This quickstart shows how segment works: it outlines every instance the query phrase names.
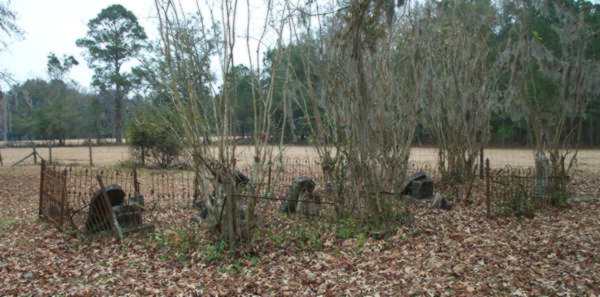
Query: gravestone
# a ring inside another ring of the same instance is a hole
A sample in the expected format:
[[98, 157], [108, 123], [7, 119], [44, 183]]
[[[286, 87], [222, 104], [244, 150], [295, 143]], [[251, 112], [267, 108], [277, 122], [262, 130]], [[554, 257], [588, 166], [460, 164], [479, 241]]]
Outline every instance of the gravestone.
[[113, 211], [116, 217], [119, 224], [122, 228], [129, 228], [141, 225], [143, 222], [142, 214], [143, 208], [135, 204], [131, 204], [129, 205], [122, 205], [114, 206]]
[[[222, 203], [221, 199], [218, 199], [216, 190], [213, 190], [205, 200], [199, 197], [194, 198], [193, 205], [194, 208], [198, 209], [198, 213], [192, 217], [192, 221], [196, 222], [200, 222], [207, 219], [211, 213], [221, 213]], [[238, 170], [234, 170], [234, 178], [237, 188], [246, 186], [251, 180], [242, 172]], [[243, 220], [245, 215], [243, 211], [240, 211], [240, 219]]]
[[295, 177], [289, 188], [284, 200], [281, 205], [280, 210], [286, 213], [294, 213], [297, 211], [305, 215], [310, 216], [318, 215], [319, 213], [321, 201], [319, 195], [314, 192], [316, 184], [312, 178], [304, 176]]
[[453, 206], [450, 202], [447, 201], [445, 197], [444, 197], [439, 193], [435, 193], [434, 197], [431, 204], [431, 208], [435, 208], [445, 210], [451, 210]]
[[[94, 194], [91, 201], [86, 222], [86, 230], [91, 233], [103, 231], [111, 230], [111, 225], [110, 221], [111, 219], [109, 211], [104, 205], [103, 199], [103, 194], [101, 190], [97, 190]], [[105, 192], [109, 200], [111, 207], [123, 206], [125, 201], [125, 193], [119, 185], [111, 185], [105, 188]]]
[[417, 199], [427, 199], [433, 197], [433, 193], [434, 187], [432, 178], [423, 171], [419, 171], [409, 178], [405, 187], [402, 194], [411, 196]]
[[305, 216], [318, 216], [320, 212], [321, 202], [321, 198], [317, 191], [311, 191], [313, 192], [306, 191], [302, 191], [298, 197], [298, 201], [297, 212]]
[[[143, 221], [142, 217], [144, 201], [143, 196], [131, 197], [129, 200], [129, 204], [125, 204], [125, 193], [119, 185], [111, 185], [105, 188], [105, 192], [108, 198], [112, 210], [120, 227], [125, 228], [130, 228], [142, 225]], [[109, 211], [104, 207], [102, 191], [98, 190], [94, 195], [91, 202], [86, 223], [86, 230], [91, 233], [111, 230], [111, 219]]]

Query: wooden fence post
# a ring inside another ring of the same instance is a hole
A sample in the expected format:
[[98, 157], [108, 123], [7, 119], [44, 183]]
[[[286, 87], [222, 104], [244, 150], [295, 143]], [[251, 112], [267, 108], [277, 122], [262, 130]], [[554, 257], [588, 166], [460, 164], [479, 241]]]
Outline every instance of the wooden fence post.
[[88, 138], [88, 143], [89, 159], [89, 166], [92, 167], [93, 167], [93, 160], [92, 145], [91, 138]]
[[44, 160], [42, 160], [40, 172], [40, 181], [39, 198], [39, 202], [38, 207], [39, 205], [38, 217], [42, 219], [43, 214], [43, 210], [44, 204], [43, 205], [44, 199], [43, 201], [45, 191], [44, 184], [46, 169], [46, 164]]
[[491, 218], [492, 214], [491, 203], [491, 176], [490, 162], [488, 157], [485, 162], [485, 174], [486, 194], [486, 204], [487, 214], [488, 218]]
[[51, 165], [53, 162], [52, 145], [51, 141], [50, 143], [49, 141], [48, 146], [49, 153], [48, 160]]
[[33, 152], [32, 152], [34, 160], [34, 165], [37, 165], [37, 158], [38, 156], [36, 146], [34, 141], [33, 143]]
[[3, 167], [4, 166], [3, 161], [1, 150], [0, 151], [0, 167]]
[[138, 180], [137, 167], [134, 166], [133, 171], [133, 177], [134, 189], [134, 193], [135, 197], [139, 197], [140, 195], [140, 185]]

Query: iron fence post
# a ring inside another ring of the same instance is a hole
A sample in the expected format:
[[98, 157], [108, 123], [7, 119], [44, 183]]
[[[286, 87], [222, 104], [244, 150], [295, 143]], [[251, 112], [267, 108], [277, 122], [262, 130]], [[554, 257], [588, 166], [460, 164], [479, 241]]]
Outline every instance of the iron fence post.
[[484, 177], [484, 149], [483, 144], [480, 149], [479, 158], [480, 156], [479, 165], [479, 173], [480, 179], [483, 179]]
[[59, 230], [63, 231], [64, 220], [65, 214], [65, 208], [67, 192], [67, 179], [68, 173], [67, 169], [64, 169], [62, 176], [61, 194], [60, 211], [59, 226]]
[[53, 161], [52, 146], [51, 142], [48, 142], [48, 149], [49, 153], [48, 158], [49, 163], [53, 163]]
[[485, 162], [485, 175], [486, 195], [486, 204], [487, 214], [488, 218], [491, 218], [492, 214], [491, 205], [491, 191], [490, 162], [488, 157]]
[[33, 152], [32, 152], [34, 160], [34, 165], [37, 165], [37, 159], [38, 155], [35, 143], [34, 142], [33, 148]]
[[270, 160], [268, 164], [269, 165], [268, 170], [268, 177], [267, 188], [267, 192], [270, 196], [271, 191], [271, 187], [272, 169], [272, 163]]
[[134, 194], [136, 197], [140, 196], [140, 183], [139, 185], [137, 170], [137, 166], [134, 166], [133, 171], [133, 176], [134, 190]]
[[40, 218], [42, 218], [43, 214], [43, 198], [45, 190], [44, 185], [45, 174], [46, 168], [46, 161], [42, 160], [40, 172], [40, 183], [39, 198], [39, 202], [38, 207], [39, 205], [38, 216]]

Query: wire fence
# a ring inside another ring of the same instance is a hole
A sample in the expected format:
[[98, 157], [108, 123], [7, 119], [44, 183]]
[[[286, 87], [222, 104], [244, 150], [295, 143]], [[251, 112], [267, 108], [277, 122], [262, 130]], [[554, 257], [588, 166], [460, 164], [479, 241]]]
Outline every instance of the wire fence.
[[[119, 189], [125, 196], [119, 205], [129, 206], [133, 200], [143, 197], [143, 214], [139, 220], [146, 224], [152, 224], [159, 228], [179, 224], [188, 224], [198, 211], [194, 206], [194, 201], [207, 199], [213, 193], [213, 189], [210, 176], [203, 176], [195, 182], [196, 177], [192, 171], [172, 170], [147, 170], [49, 165], [42, 159], [41, 173], [42, 185], [40, 189], [40, 215], [61, 229], [68, 229], [85, 233], [89, 231], [90, 220], [95, 220], [94, 226], [109, 223], [104, 219], [100, 220], [96, 217], [108, 218], [104, 204], [95, 205], [99, 189], [98, 176], [101, 178], [107, 189]], [[241, 199], [259, 198], [259, 209], [275, 209], [284, 200], [285, 194], [295, 176], [311, 176], [317, 184], [322, 185], [322, 178], [318, 173], [319, 168], [316, 162], [293, 159], [283, 161], [285, 165], [277, 168], [273, 165], [269, 169], [268, 178], [260, 185], [263, 190], [258, 197], [242, 194]], [[251, 173], [251, 167], [237, 168], [245, 174]], [[329, 205], [328, 201], [323, 201], [323, 205]], [[94, 216], [94, 212], [101, 213]]]
[[[86, 233], [89, 229], [90, 218], [94, 210], [94, 201], [98, 199], [100, 186], [98, 180], [99, 176], [106, 187], [113, 189], [117, 187], [123, 192], [122, 208], [128, 208], [143, 199], [143, 211], [121, 215], [145, 224], [152, 224], [158, 229], [176, 225], [188, 225], [198, 210], [195, 206], [195, 201], [206, 201], [214, 192], [212, 177], [207, 174], [196, 179], [194, 172], [182, 170], [159, 170], [70, 166], [48, 165], [42, 158], [39, 213], [62, 230], [69, 229]], [[483, 187], [487, 216], [512, 214], [529, 216], [542, 206], [562, 204], [570, 195], [580, 191], [572, 186], [580, 186], [580, 178], [588, 178], [585, 174], [574, 178], [565, 176], [539, 176], [534, 168], [506, 166], [502, 168], [492, 167], [488, 158], [485, 168], [485, 174], [481, 183], [476, 183]], [[287, 194], [295, 178], [302, 176], [310, 177], [315, 183], [317, 189], [325, 189], [325, 180], [320, 162], [311, 159], [285, 158], [268, 164], [264, 179], [253, 184], [253, 191], [240, 192], [239, 196], [242, 202], [252, 199], [258, 199], [257, 212], [273, 212], [288, 199]], [[428, 162], [411, 161], [408, 168], [408, 176], [420, 171], [426, 172], [436, 181], [441, 180], [437, 167]], [[322, 207], [332, 210], [336, 203], [331, 195], [320, 200]], [[253, 174], [252, 164], [244, 164], [237, 169], [250, 178]], [[589, 191], [599, 195], [598, 186]], [[443, 185], [438, 183], [438, 191], [444, 191]]]
[[506, 216], [510, 215], [532, 217], [537, 210], [550, 206], [565, 206], [568, 200], [573, 194], [573, 188], [569, 186], [571, 178], [565, 174], [555, 175], [550, 175], [532, 168], [519, 168], [508, 165], [500, 169], [491, 169], [487, 160], [485, 183], [486, 191], [486, 212], [489, 217], [501, 215]]

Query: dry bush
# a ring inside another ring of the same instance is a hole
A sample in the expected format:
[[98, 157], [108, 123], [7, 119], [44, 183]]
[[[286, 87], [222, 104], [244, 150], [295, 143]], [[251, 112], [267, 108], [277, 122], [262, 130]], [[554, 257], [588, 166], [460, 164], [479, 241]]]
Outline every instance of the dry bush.
[[416, 67], [403, 67], [394, 62], [398, 57], [410, 60], [418, 50], [412, 42], [402, 43], [401, 49], [397, 46], [401, 41], [410, 38], [398, 31], [394, 25], [397, 20], [395, 14], [398, 9], [386, 1], [350, 1], [348, 5], [333, 10], [335, 15], [329, 18], [319, 16], [324, 14], [316, 2], [303, 8], [304, 13], [316, 18], [317, 24], [308, 23], [304, 28], [310, 36], [317, 27], [318, 37], [312, 51], [304, 57], [303, 61], [307, 74], [303, 85], [306, 95], [303, 106], [313, 134], [313, 143], [316, 147], [326, 180], [332, 185], [338, 216], [358, 215], [364, 218], [381, 218], [389, 210], [390, 194], [399, 193], [404, 185], [411, 143], [416, 124], [416, 111], [420, 87], [413, 84], [422, 72]]
[[[517, 20], [509, 33], [510, 37], [502, 56], [502, 61], [510, 78], [507, 89], [508, 105], [513, 106], [524, 115], [528, 122], [535, 147], [535, 161], [539, 177], [550, 176], [568, 175], [576, 162], [578, 153], [577, 146], [580, 136], [584, 112], [590, 97], [598, 95], [597, 83], [600, 78], [600, 65], [589, 56], [588, 49], [594, 32], [584, 17], [585, 9], [577, 10], [573, 7], [559, 1], [539, 1], [522, 1], [504, 2], [506, 14]], [[541, 18], [548, 22], [543, 28], [539, 28]]]
[[490, 42], [496, 18], [495, 11], [491, 3], [466, 1], [453, 1], [445, 4], [429, 1], [421, 8], [417, 8], [417, 25], [421, 33], [417, 42], [421, 43], [424, 50], [422, 54], [425, 73], [422, 83], [425, 87], [421, 109], [426, 123], [431, 129], [439, 148], [439, 169], [443, 179], [455, 183], [465, 183], [473, 178], [477, 158], [482, 147], [486, 143], [489, 133], [490, 108], [496, 94], [495, 90], [497, 75], [494, 65], [494, 57]]
[[[266, 1], [262, 33], [255, 49], [250, 41], [250, 31], [252, 14], [250, 2], [246, 1], [247, 14], [246, 33], [246, 48], [250, 62], [254, 128], [253, 143], [253, 164], [249, 184], [243, 185], [237, 180], [236, 165], [238, 157], [235, 140], [232, 136], [235, 119], [233, 117], [235, 90], [238, 78], [232, 74], [237, 62], [234, 52], [240, 47], [237, 43], [239, 35], [240, 10], [244, 8], [240, 1], [225, 0], [214, 6], [207, 5], [209, 12], [204, 11], [200, 3], [196, 2], [196, 11], [190, 16], [180, 4], [170, 0], [155, 0], [159, 18], [163, 50], [167, 67], [165, 80], [178, 118], [173, 131], [182, 131], [180, 138], [189, 150], [197, 177], [196, 184], [200, 183], [204, 171], [211, 175], [214, 191], [214, 202], [209, 215], [212, 227], [228, 240], [230, 248], [235, 248], [240, 241], [248, 240], [256, 225], [255, 218], [256, 196], [264, 193], [262, 186], [267, 175], [266, 164], [271, 161], [273, 148], [268, 145], [273, 107], [273, 82], [266, 88], [262, 84], [261, 55], [266, 48], [262, 40], [268, 32], [274, 33], [278, 41], [276, 46], [280, 46], [287, 10], [276, 6], [272, 0]], [[220, 60], [222, 83], [217, 89], [214, 82], [199, 80], [198, 77], [210, 77], [205, 63], [213, 54], [217, 54]], [[215, 150], [210, 150], [209, 137], [216, 136]], [[250, 194], [251, 198], [244, 204], [240, 199], [240, 194]], [[204, 26], [205, 19], [210, 19], [210, 25]], [[275, 80], [275, 73], [271, 73], [271, 80]], [[245, 216], [238, 215], [245, 210]]]

